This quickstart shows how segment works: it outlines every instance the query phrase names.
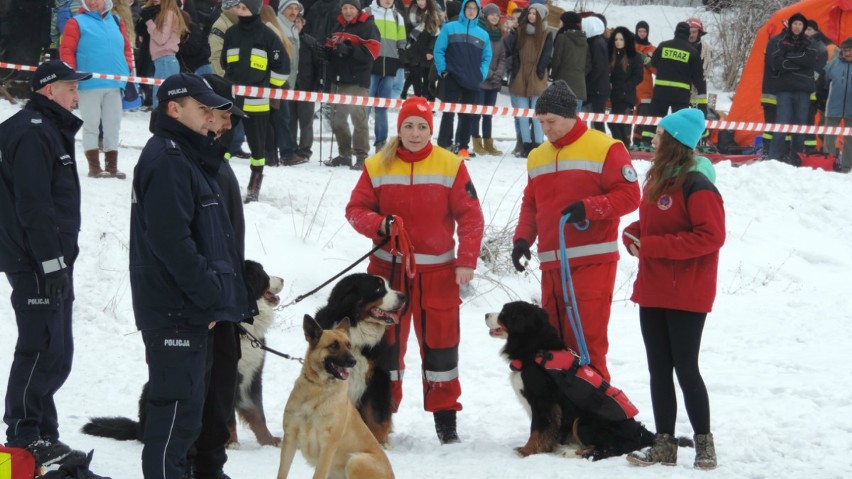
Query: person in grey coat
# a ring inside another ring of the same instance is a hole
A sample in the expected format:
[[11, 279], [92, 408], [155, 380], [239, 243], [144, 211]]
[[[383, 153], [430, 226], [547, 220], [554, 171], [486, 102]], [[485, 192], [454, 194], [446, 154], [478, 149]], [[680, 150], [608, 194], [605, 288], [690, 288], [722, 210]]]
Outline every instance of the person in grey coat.
[[[820, 81], [820, 86], [828, 90], [825, 112], [825, 126], [839, 126], [842, 120], [846, 127], [852, 126], [852, 36], [842, 42], [840, 46], [840, 54], [835, 56], [826, 66]], [[844, 136], [841, 160], [841, 171], [845, 173], [852, 171], [852, 136]], [[837, 151], [836, 141], [837, 137], [833, 135], [825, 135], [825, 148], [827, 152], [836, 155]]]
[[585, 34], [580, 29], [581, 20], [578, 14], [572, 11], [567, 11], [560, 17], [562, 25], [554, 39], [553, 54], [551, 61], [551, 81], [563, 80], [568, 84], [577, 97], [577, 111], [581, 111], [583, 103], [586, 99], [586, 76], [590, 73], [592, 68], [588, 45]]

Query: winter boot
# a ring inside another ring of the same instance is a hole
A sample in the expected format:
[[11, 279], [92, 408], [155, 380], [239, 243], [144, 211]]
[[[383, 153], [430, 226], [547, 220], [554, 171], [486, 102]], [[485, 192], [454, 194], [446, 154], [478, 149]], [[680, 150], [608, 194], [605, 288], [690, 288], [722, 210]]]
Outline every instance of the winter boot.
[[358, 171], [362, 171], [364, 167], [364, 163], [366, 159], [366, 157], [358, 156], [356, 159], [355, 163], [348, 167], [352, 170]]
[[437, 435], [441, 444], [452, 444], [461, 442], [457, 433], [456, 422], [456, 411], [439, 411], [434, 413], [433, 414]]
[[516, 143], [512, 153], [514, 156], [520, 158], [522, 154], [523, 150], [523, 143], [520, 141], [516, 141]]
[[717, 465], [717, 461], [713, 436], [711, 432], [706, 434], [698, 434], [694, 435], [695, 449], [696, 453], [694, 463], [694, 468], [698, 469], [707, 470], [715, 469]]
[[472, 137], [473, 149], [474, 153], [478, 155], [484, 155], [489, 154], [483, 143], [483, 139], [480, 137]]
[[534, 148], [534, 144], [530, 142], [531, 143], [523, 143], [522, 150], [520, 158], [528, 158], [528, 157], [530, 153]]
[[109, 177], [109, 174], [103, 171], [100, 165], [99, 154], [99, 149], [93, 149], [91, 150], [87, 150], [84, 152], [89, 166], [89, 170], [88, 177], [93, 178], [100, 178]]
[[262, 181], [263, 175], [260, 171], [252, 171], [251, 174], [249, 184], [247, 190], [247, 195], [244, 201], [245, 205], [251, 202], [255, 202], [259, 200], [259, 193]]
[[496, 155], [503, 155], [502, 151], [499, 150], [494, 147], [494, 142], [493, 138], [485, 138], [484, 141], [484, 146], [485, 154]]
[[126, 179], [126, 174], [122, 172], [117, 169], [117, 162], [118, 150], [111, 151], [105, 152], [105, 169], [107, 174], [111, 177], [121, 179]]
[[330, 167], [345, 166], [352, 167], [352, 160], [350, 156], [339, 155], [329, 160], [324, 161], [323, 164]]
[[655, 438], [653, 446], [641, 450], [630, 453], [627, 457], [627, 461], [634, 465], [645, 466], [649, 466], [657, 463], [670, 466], [676, 466], [678, 442], [671, 434], [657, 434]]
[[280, 165], [279, 154], [278, 149], [274, 149], [267, 152], [265, 160], [265, 166], [277, 167]]

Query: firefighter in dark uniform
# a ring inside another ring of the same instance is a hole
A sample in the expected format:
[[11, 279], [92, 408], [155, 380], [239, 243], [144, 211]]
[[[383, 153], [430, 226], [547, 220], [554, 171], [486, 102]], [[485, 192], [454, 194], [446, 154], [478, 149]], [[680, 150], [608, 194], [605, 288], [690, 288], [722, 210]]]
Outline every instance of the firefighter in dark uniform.
[[219, 321], [237, 322], [251, 317], [252, 313], [234, 233], [216, 177], [222, 162], [221, 144], [209, 135], [213, 126], [213, 109], [229, 110], [233, 103], [215, 94], [203, 78], [190, 74], [178, 74], [167, 78], [158, 90], [159, 105], [153, 136], [142, 151], [134, 173], [130, 239], [130, 275], [134, 314], [145, 345], [149, 376], [149, 384], [143, 440], [142, 465], [144, 479], [179, 479], [184, 477], [187, 452], [200, 433], [205, 392], [205, 375], [209, 329]]
[[[226, 30], [220, 61], [225, 73], [225, 78], [238, 85], [263, 87], [282, 88], [289, 75], [290, 69], [290, 60], [281, 40], [273, 30], [265, 25], [260, 18], [262, 0], [242, 0], [234, 9], [240, 22]], [[276, 144], [270, 121], [270, 99], [239, 96], [237, 100], [238, 106], [249, 116], [244, 121], [246, 136], [251, 154], [251, 173], [245, 203], [258, 200], [267, 152], [275, 152]]]
[[63, 462], [75, 451], [59, 440], [58, 419], [54, 396], [70, 374], [73, 354], [72, 307], [74, 298], [73, 267], [79, 252], [78, 237], [81, 224], [81, 198], [73, 138], [84, 123], [71, 112], [79, 100], [78, 81], [91, 78], [92, 74], [78, 73], [62, 61], [54, 60], [40, 64], [30, 81], [33, 93], [26, 107], [0, 125], [0, 271], [5, 272], [12, 288], [11, 298], [16, 318], [18, 336], [6, 391], [4, 421], [8, 427], [6, 446], [29, 449], [38, 464], [45, 466]]
[[676, 26], [674, 38], [661, 43], [652, 55], [651, 64], [657, 70], [651, 105], [652, 115], [659, 117], [664, 117], [669, 113], [669, 109], [674, 112], [689, 106], [691, 99], [691, 87], [695, 87], [697, 91], [696, 102], [699, 109], [706, 114], [707, 110], [706, 84], [702, 59], [699, 53], [688, 41], [690, 26], [685, 22], [679, 22]]

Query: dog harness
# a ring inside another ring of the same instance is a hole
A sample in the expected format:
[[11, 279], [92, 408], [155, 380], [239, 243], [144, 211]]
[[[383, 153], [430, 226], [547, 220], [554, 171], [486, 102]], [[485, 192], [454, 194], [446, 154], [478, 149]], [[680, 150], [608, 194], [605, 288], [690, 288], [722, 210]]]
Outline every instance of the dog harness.
[[[538, 351], [535, 356], [535, 363], [545, 369], [556, 382], [562, 395], [568, 399], [578, 408], [586, 412], [595, 414], [606, 420], [619, 421], [634, 418], [638, 413], [638, 409], [621, 390], [610, 385], [599, 372], [589, 365], [580, 365], [580, 359], [572, 350], [560, 350]], [[516, 372], [522, 371], [525, 365], [522, 360], [511, 360], [510, 369]]]

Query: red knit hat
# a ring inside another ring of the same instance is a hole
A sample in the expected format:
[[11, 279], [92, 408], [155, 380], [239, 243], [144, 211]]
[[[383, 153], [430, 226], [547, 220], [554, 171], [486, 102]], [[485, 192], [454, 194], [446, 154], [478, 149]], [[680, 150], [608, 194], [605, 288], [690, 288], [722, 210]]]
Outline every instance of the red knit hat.
[[412, 96], [405, 100], [399, 112], [397, 125], [398, 131], [401, 129], [402, 124], [405, 119], [411, 116], [416, 116], [425, 120], [429, 126], [430, 132], [433, 131], [433, 116], [432, 109], [426, 99], [422, 97]]

